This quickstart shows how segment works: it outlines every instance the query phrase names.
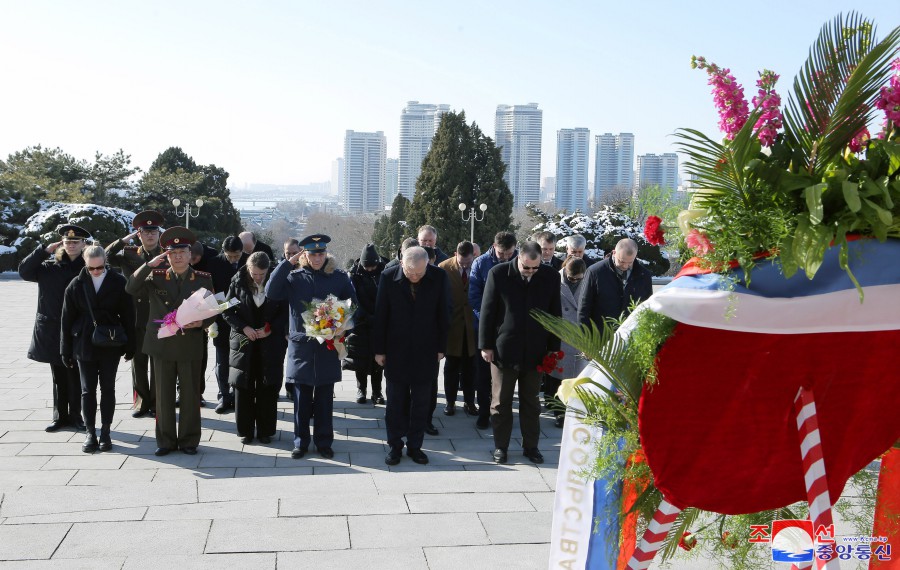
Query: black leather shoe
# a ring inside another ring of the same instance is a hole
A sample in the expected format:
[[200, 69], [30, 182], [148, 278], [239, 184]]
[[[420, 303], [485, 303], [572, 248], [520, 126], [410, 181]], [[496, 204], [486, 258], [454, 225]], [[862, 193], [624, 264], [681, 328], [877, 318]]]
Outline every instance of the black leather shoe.
[[228, 407], [227, 403], [223, 401], [218, 403], [214, 410], [216, 414], [223, 414], [227, 413], [228, 409]]
[[384, 405], [385, 403], [385, 399], [382, 393], [380, 392], [374, 392], [373, 395], [372, 400], [374, 404], [380, 405]]
[[170, 453], [171, 450], [168, 448], [161, 447], [156, 449], [154, 454], [157, 456], [164, 456]]
[[268, 444], [272, 442], [271, 437], [267, 436], [261, 436], [258, 438], [259, 442], [263, 444]]
[[100, 432], [98, 450], [101, 452], [106, 452], [111, 450], [112, 448], [110, 433], [109, 429], [109, 425], [105, 425], [107, 426], [102, 427]]
[[155, 418], [156, 416], [156, 410], [152, 408], [150, 409], [148, 409], [148, 413], [151, 417]]
[[84, 421], [79, 418], [72, 422], [72, 426], [76, 429], [74, 430], [82, 432], [86, 431], [86, 427]]
[[564, 426], [565, 415], [560, 415], [555, 417], [554, 423], [555, 427], [560, 428]]
[[291, 453], [291, 457], [294, 459], [299, 459], [303, 457], [304, 457], [307, 452], [307, 449], [305, 448], [298, 447], [294, 447]]
[[385, 463], [390, 466], [396, 465], [400, 463], [402, 456], [402, 448], [392, 448], [388, 453], [385, 458]]
[[334, 452], [332, 448], [328, 447], [324, 448], [318, 449], [319, 454], [323, 457], [327, 459], [332, 459], [334, 456]]
[[107, 452], [112, 450], [112, 446], [111, 441], [100, 441], [98, 447], [98, 451], [103, 452]]
[[463, 407], [464, 411], [467, 416], [478, 416], [478, 408], [472, 403], [466, 403]]
[[88, 433], [82, 445], [82, 451], [85, 453], [93, 453], [97, 450], [99, 446], [97, 438], [94, 432], [88, 432]]
[[150, 412], [150, 410], [149, 410], [140, 409], [136, 410], [131, 414], [133, 418], [141, 418], [147, 416]]
[[249, 436], [245, 436], [240, 438], [241, 443], [246, 445], [252, 443], [253, 439], [254, 438]]
[[65, 425], [65, 422], [61, 420], [53, 420], [44, 430], [51, 433], [57, 431]]
[[537, 448], [531, 448], [523, 450], [523, 455], [533, 463], [538, 464], [543, 464], [544, 460], [543, 456]]
[[489, 418], [483, 418], [479, 417], [475, 424], [476, 428], [481, 430], [485, 430], [491, 427]]
[[432, 424], [427, 424], [424, 431], [428, 434], [434, 436], [438, 435], [439, 433], [438, 429]]
[[507, 463], [508, 457], [507, 450], [500, 448], [494, 450], [492, 455], [495, 462], [499, 464], [503, 464]]
[[455, 413], [456, 409], [455, 404], [448, 404], [444, 409], [443, 413], [445, 414], [443, 415], [451, 416], [455, 415]]
[[426, 454], [419, 449], [407, 449], [407, 456], [411, 458], [414, 462], [418, 464], [423, 465], [427, 464], [429, 460]]
[[182, 452], [187, 455], [196, 455], [198, 452], [197, 448], [192, 446], [182, 447]]
[[361, 391], [357, 391], [357, 398], [356, 402], [360, 404], [363, 404], [367, 402], [367, 398], [365, 392]]

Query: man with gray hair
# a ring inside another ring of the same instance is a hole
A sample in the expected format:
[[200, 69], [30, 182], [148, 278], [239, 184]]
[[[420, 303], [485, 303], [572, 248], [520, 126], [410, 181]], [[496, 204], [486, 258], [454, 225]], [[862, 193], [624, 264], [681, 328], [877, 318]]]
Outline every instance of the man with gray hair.
[[489, 271], [483, 298], [479, 323], [479, 346], [483, 360], [490, 364], [492, 382], [491, 417], [495, 447], [493, 457], [496, 463], [506, 463], [513, 423], [512, 406], [515, 390], [518, 383], [520, 429], [524, 454], [532, 463], [543, 463], [543, 457], [538, 448], [540, 433], [539, 423], [541, 407], [539, 395], [542, 374], [537, 369], [546, 355], [559, 351], [560, 339], [545, 330], [529, 313], [536, 308], [557, 317], [561, 316], [560, 277], [552, 268], [542, 263], [540, 245], [534, 242], [527, 242], [521, 246], [516, 260], [496, 265]]
[[446, 271], [428, 263], [427, 253], [422, 247], [414, 246], [405, 250], [400, 265], [383, 270], [377, 293], [372, 345], [376, 363], [384, 367], [387, 392], [385, 417], [388, 443], [390, 450], [385, 459], [386, 465], [395, 465], [400, 462], [405, 441], [408, 456], [417, 464], [428, 464], [428, 456], [421, 450], [430, 409], [432, 383], [437, 376], [440, 361], [446, 352], [450, 315], [450, 294]]
[[652, 276], [649, 270], [636, 260], [638, 249], [637, 243], [629, 238], [623, 238], [616, 244], [614, 253], [588, 269], [581, 287], [578, 305], [578, 320], [585, 325], [593, 322], [600, 330], [607, 320], [629, 315], [632, 303], [641, 303], [652, 295]]
[[423, 247], [429, 247], [434, 248], [436, 260], [435, 265], [439, 264], [448, 259], [450, 257], [445, 253], [436, 245], [438, 234], [437, 229], [433, 226], [427, 224], [418, 228], [417, 234], [418, 244]]
[[573, 257], [583, 259], [588, 268], [596, 262], [596, 260], [590, 257], [585, 255], [585, 250], [587, 243], [586, 239], [581, 234], [576, 234], [566, 238], [566, 257]]

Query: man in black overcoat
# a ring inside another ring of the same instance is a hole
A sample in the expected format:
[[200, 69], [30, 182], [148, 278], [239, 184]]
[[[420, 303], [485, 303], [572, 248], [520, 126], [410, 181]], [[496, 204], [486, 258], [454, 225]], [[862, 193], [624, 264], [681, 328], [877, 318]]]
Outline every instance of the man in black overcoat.
[[623, 238], [616, 245], [612, 255], [589, 267], [582, 284], [578, 301], [578, 320], [583, 324], [588, 324], [592, 321], [602, 331], [603, 323], [608, 319], [617, 319], [621, 316], [630, 314], [631, 305], [646, 301], [652, 294], [652, 273], [639, 262], [635, 262], [638, 249], [636, 242], [629, 238]]
[[523, 440], [524, 455], [534, 463], [544, 463], [538, 447], [540, 432], [539, 422], [541, 407], [539, 396], [542, 375], [537, 368], [548, 353], [560, 351], [560, 339], [545, 330], [529, 313], [535, 308], [556, 316], [561, 316], [561, 307], [559, 274], [541, 261], [541, 248], [539, 244], [528, 241], [520, 247], [517, 259], [497, 265], [490, 270], [484, 291], [479, 327], [479, 345], [483, 359], [491, 365], [492, 387], [491, 417], [495, 447], [493, 458], [498, 463], [505, 463], [513, 425], [512, 406], [515, 389], [518, 382], [520, 428]]
[[416, 246], [405, 250], [400, 264], [383, 272], [378, 289], [375, 311], [375, 323], [372, 340], [376, 363], [384, 367], [387, 390], [386, 415], [387, 440], [390, 450], [385, 459], [387, 465], [396, 465], [400, 461], [405, 437], [408, 456], [416, 463], [426, 464], [429, 460], [421, 448], [430, 411], [431, 385], [438, 372], [439, 362], [445, 355], [450, 315], [450, 296], [448, 279], [445, 271], [428, 263], [427, 252], [421, 247]]

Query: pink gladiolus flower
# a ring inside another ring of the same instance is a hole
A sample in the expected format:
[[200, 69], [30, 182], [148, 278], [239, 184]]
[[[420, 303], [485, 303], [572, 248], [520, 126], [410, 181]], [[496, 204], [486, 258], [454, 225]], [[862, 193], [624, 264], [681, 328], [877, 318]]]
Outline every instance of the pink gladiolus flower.
[[696, 229], [692, 229], [685, 238], [686, 245], [691, 248], [697, 255], [702, 256], [706, 255], [714, 250], [714, 247], [706, 234]]
[[867, 128], [864, 128], [856, 134], [851, 140], [848, 146], [852, 153], [860, 153], [867, 145], [870, 138], [870, 133]]
[[719, 128], [725, 133], [727, 140], [732, 140], [736, 134], [745, 124], [749, 114], [749, 110], [742, 86], [737, 81], [727, 68], [721, 68], [713, 63], [709, 63], [702, 57], [692, 57], [692, 67], [703, 69], [709, 74], [708, 84], [713, 86], [712, 93], [714, 97], [714, 102], [720, 115]]
[[781, 99], [774, 89], [775, 84], [780, 77], [771, 70], [763, 70], [757, 82], [759, 88], [757, 96], [753, 98], [754, 108], [760, 110], [761, 114], [753, 128], [757, 130], [757, 135], [762, 146], [769, 147], [774, 143], [778, 130], [782, 128], [783, 124], [780, 107]]
[[900, 124], [900, 58], [896, 58], [892, 64], [895, 74], [891, 77], [887, 86], [882, 87], [880, 96], [874, 104], [877, 108], [885, 112], [885, 118], [896, 125]]

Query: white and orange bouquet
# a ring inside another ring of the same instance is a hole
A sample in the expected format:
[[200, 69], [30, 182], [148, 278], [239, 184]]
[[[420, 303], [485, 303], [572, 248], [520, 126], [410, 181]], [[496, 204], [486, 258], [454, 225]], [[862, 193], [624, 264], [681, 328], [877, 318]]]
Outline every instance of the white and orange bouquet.
[[306, 335], [317, 340], [321, 344], [325, 344], [329, 350], [335, 350], [339, 359], [346, 358], [347, 352], [344, 342], [347, 331], [354, 327], [352, 317], [355, 311], [350, 300], [341, 300], [331, 293], [323, 300], [314, 298], [307, 306], [307, 310], [300, 315], [303, 320]]

